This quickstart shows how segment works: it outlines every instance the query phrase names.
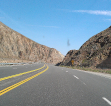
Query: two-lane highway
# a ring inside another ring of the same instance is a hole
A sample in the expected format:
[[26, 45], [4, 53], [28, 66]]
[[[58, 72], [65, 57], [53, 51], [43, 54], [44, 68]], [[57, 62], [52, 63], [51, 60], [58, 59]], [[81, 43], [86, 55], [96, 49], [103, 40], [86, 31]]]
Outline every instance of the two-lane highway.
[[[55, 66], [51, 65], [44, 65], [43, 63], [39, 63], [37, 64], [16, 66], [8, 67], [10, 66], [4, 67], [0, 67], [0, 78], [5, 80], [0, 80], [0, 95], [1, 93], [0, 100], [0, 106], [110, 106], [111, 104], [111, 80], [110, 78], [102, 77], [97, 74], [88, 73], [83, 71], [79, 71], [77, 70], [60, 67]], [[9, 78], [9, 76], [14, 76], [12, 77]], [[8, 79], [4, 79], [7, 78], [8, 77]]]

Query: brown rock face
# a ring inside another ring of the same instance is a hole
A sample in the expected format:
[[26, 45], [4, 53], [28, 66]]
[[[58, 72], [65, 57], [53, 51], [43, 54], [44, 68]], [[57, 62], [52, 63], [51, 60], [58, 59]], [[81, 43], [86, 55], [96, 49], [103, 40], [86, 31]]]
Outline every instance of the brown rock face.
[[71, 62], [71, 60], [74, 60], [74, 64], [76, 65], [85, 66], [91, 67], [91, 66], [95, 67], [106, 68], [111, 68], [111, 25], [109, 28], [103, 31], [92, 37], [81, 46], [79, 50], [75, 51], [73, 50], [69, 51], [63, 60], [61, 64], [64, 65], [72, 65]]
[[62, 62], [62, 64], [66, 65], [70, 65], [71, 63], [71, 62], [73, 55], [78, 51], [76, 50], [70, 50], [66, 55]]
[[53, 48], [50, 48], [46, 46], [42, 45], [39, 44], [33, 41], [28, 38], [27, 38], [19, 33], [11, 29], [2, 23], [0, 21], [0, 58], [3, 59], [3, 58], [6, 59], [13, 59], [11, 58], [21, 60], [33, 61], [35, 62], [40, 61], [48, 63], [52, 63], [55, 64], [62, 61], [64, 57], [60, 52]]

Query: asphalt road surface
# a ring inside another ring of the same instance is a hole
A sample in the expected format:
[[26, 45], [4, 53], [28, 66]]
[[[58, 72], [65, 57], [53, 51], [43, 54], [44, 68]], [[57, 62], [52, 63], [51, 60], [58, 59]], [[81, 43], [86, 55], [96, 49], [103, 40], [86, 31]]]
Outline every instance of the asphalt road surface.
[[111, 78], [97, 74], [71, 69], [60, 67], [55, 66], [47, 64], [39, 63], [34, 63], [36, 64], [31, 64], [15, 66], [8, 66], [0, 67], [0, 106], [111, 106]]

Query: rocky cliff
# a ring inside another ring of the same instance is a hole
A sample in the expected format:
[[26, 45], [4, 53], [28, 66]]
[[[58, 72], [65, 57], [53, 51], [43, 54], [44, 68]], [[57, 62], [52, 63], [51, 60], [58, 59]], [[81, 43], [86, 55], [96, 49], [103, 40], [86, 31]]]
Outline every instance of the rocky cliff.
[[[11, 60], [11, 59], [22, 60], [33, 61], [35, 62], [40, 61], [48, 63], [52, 63], [55, 64], [63, 60], [64, 57], [60, 52], [53, 48], [50, 48], [46, 46], [39, 44], [33, 41], [28, 38], [27, 38], [21, 34], [13, 30], [5, 25], [1, 22], [0, 23], [0, 60]], [[14, 61], [10, 61], [12, 62]]]
[[111, 25], [110, 27], [103, 31], [97, 34], [92, 37], [81, 46], [79, 50], [73, 50], [69, 51], [63, 60], [61, 64], [62, 65], [72, 65], [71, 60], [74, 60], [74, 64], [76, 65], [83, 66], [94, 67], [107, 68], [111, 68]]

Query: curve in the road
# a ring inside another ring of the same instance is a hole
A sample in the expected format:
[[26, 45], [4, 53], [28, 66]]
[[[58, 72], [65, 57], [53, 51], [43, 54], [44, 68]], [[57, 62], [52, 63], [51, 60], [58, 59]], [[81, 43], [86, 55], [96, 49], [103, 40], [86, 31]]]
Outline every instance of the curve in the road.
[[15, 77], [29, 73], [39, 70], [45, 67], [45, 64], [43, 67], [33, 70], [21, 73], [9, 76], [2, 78], [0, 78], [0, 82], [1, 81], [11, 78]]
[[48, 67], [44, 70], [28, 78], [17, 83], [6, 88], [0, 91], [0, 96], [15, 88], [19, 86], [32, 79], [38, 76], [48, 70], [49, 67], [47, 66]]

